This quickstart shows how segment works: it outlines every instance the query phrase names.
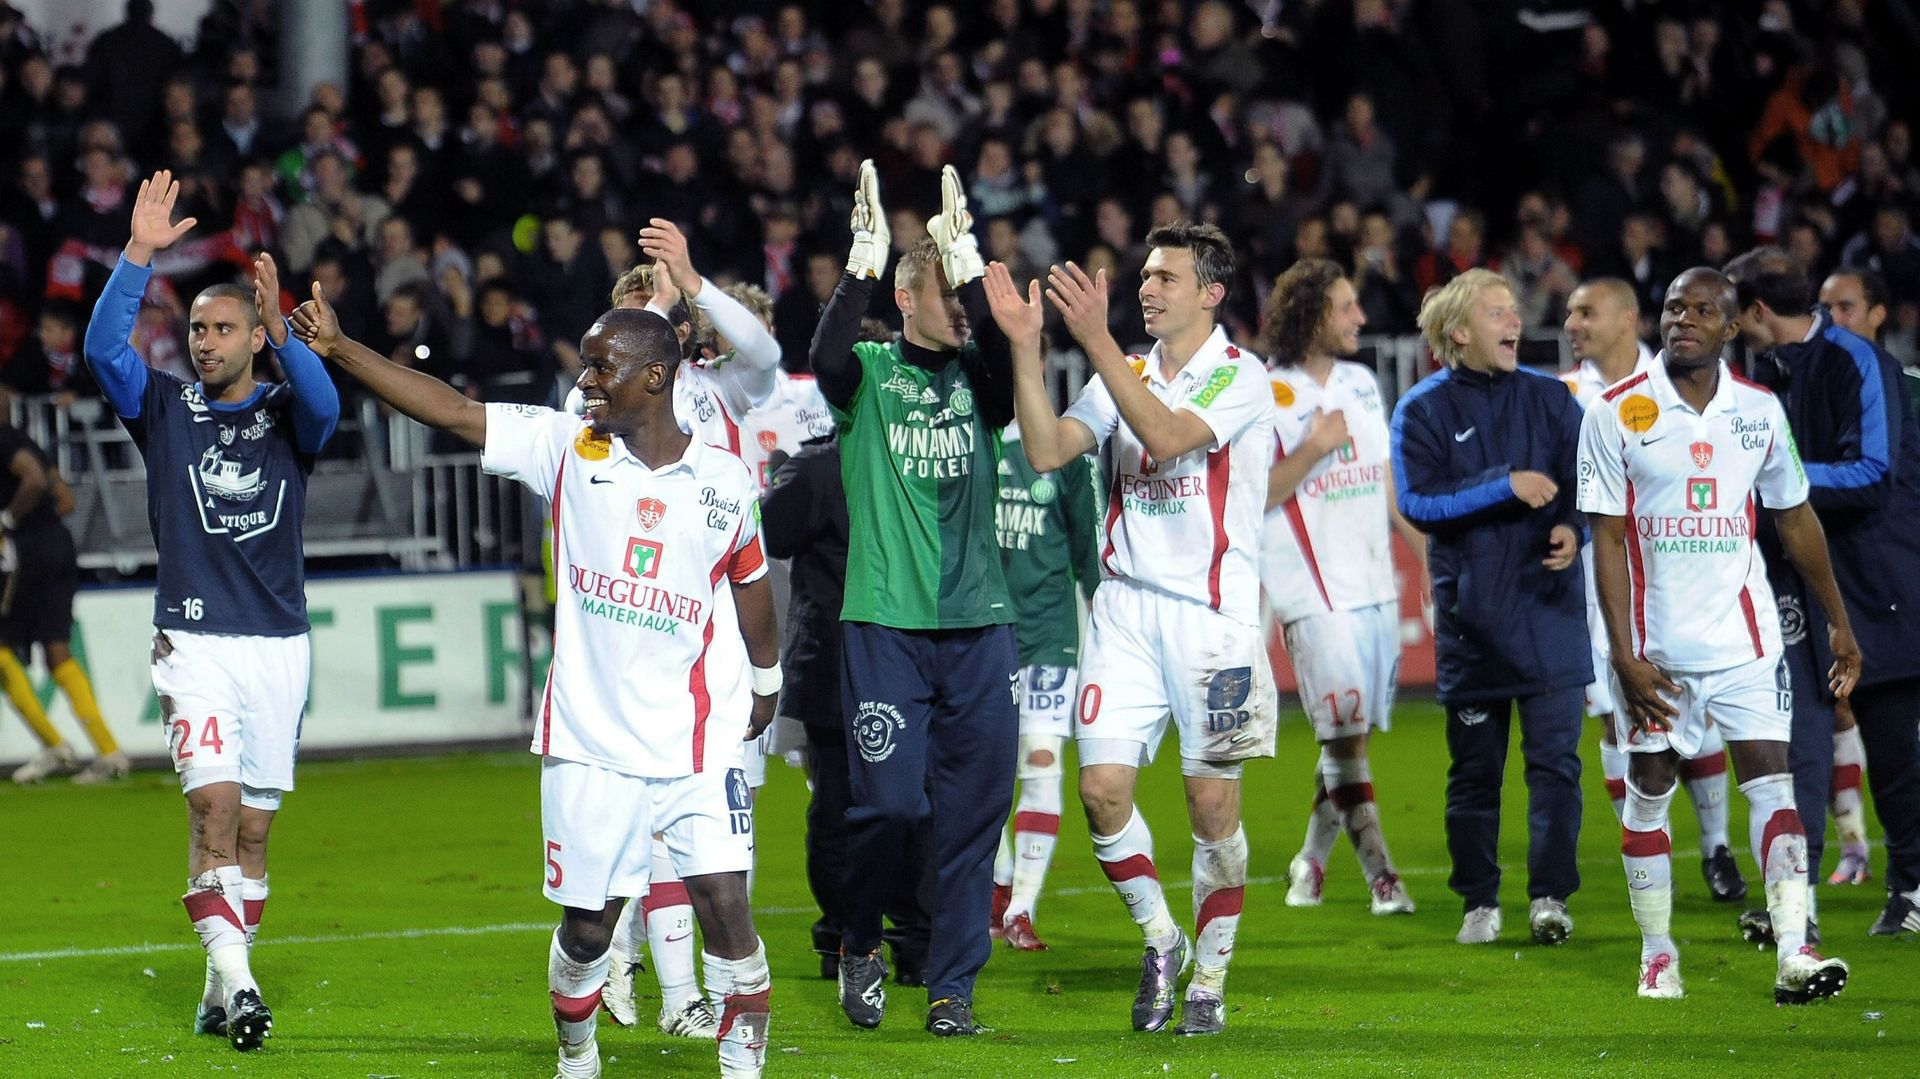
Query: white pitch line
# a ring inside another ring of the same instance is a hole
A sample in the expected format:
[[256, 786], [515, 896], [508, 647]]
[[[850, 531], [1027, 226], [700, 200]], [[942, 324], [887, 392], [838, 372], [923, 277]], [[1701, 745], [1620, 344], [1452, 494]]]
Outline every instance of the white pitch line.
[[[343, 934], [267, 937], [258, 941], [257, 946], [306, 945], [479, 936], [521, 932], [552, 932], [554, 921], [505, 923], [482, 926], [448, 926]], [[92, 948], [72, 948], [25, 952], [0, 953], [0, 963], [112, 957], [202, 950], [198, 943], [181, 941]], [[810, 907], [755, 907], [754, 914], [771, 917], [816, 915], [817, 909]], [[1112, 888], [1102, 885], [1048, 890], [1045, 894], [1060, 897], [1106, 894]], [[1403, 877], [1445, 876], [1452, 871], [1446, 867], [1410, 867], [1399, 870]], [[1287, 883], [1284, 876], [1249, 877], [1248, 886], [1263, 886]], [[1582, 858], [1581, 864], [1618, 864], [1615, 858]], [[1698, 851], [1674, 851], [1674, 859], [1698, 859]], [[1189, 888], [1191, 881], [1173, 880], [1164, 883], [1168, 889]]]

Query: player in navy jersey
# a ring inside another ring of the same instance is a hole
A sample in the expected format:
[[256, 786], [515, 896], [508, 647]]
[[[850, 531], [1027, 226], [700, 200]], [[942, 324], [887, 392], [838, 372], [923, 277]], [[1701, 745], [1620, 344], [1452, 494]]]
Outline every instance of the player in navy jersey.
[[[277, 270], [265, 254], [255, 261], [253, 287], [219, 283], [199, 293], [189, 312], [188, 348], [198, 381], [190, 384], [146, 366], [127, 342], [158, 253], [192, 230], [197, 219], [170, 221], [180, 186], [163, 170], [141, 184], [132, 213], [131, 236], [87, 327], [84, 350], [91, 372], [147, 462], [149, 521], [158, 554], [152, 673], [168, 744], [190, 811], [190, 879], [183, 903], [208, 954], [207, 987], [195, 1019], [196, 1032], [225, 1035], [238, 1050], [256, 1049], [270, 1032], [272, 1019], [249, 968], [248, 954], [267, 896], [266, 846], [269, 828], [285, 792], [292, 790], [294, 761], [310, 672], [302, 541], [307, 479], [339, 416], [339, 397], [319, 360], [280, 317]], [[253, 375], [254, 355], [269, 344], [288, 378], [285, 383], [258, 382]]]

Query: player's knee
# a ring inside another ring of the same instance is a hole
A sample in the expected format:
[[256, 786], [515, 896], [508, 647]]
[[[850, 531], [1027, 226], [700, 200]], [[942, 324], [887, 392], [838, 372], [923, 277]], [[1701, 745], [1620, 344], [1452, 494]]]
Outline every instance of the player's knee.
[[1652, 797], [1658, 797], [1666, 794], [1674, 788], [1678, 780], [1678, 761], [1669, 754], [1634, 754], [1630, 756], [1628, 766], [1628, 779], [1632, 787]]
[[1328, 739], [1322, 743], [1323, 752], [1332, 758], [1344, 760], [1350, 760], [1364, 757], [1366, 750], [1366, 736], [1364, 732], [1358, 734], [1342, 736]]
[[577, 912], [569, 908], [562, 923], [559, 935], [559, 945], [568, 958], [578, 963], [591, 963], [609, 950], [612, 936], [612, 921], [601, 917], [601, 912]]

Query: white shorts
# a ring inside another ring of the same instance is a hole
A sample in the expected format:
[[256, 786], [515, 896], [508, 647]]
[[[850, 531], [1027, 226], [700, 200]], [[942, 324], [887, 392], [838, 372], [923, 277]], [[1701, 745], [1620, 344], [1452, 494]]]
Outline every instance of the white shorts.
[[1669, 678], [1682, 688], [1679, 698], [1669, 701], [1679, 709], [1671, 732], [1652, 731], [1635, 734], [1624, 708], [1615, 714], [1616, 742], [1630, 752], [1658, 752], [1671, 749], [1685, 759], [1700, 755], [1709, 724], [1718, 728], [1726, 741], [1791, 741], [1792, 692], [1788, 665], [1783, 655], [1753, 660], [1739, 666], [1715, 672], [1669, 674]]
[[1019, 735], [1024, 736], [1044, 736], [1065, 739], [1072, 735], [1072, 706], [1077, 688], [1077, 669], [1066, 666], [1034, 664], [1019, 668], [1016, 677], [1019, 717]]
[[541, 799], [545, 860], [544, 894], [555, 903], [586, 910], [601, 910], [609, 897], [638, 897], [646, 892], [655, 833], [663, 837], [674, 869], [682, 878], [749, 870], [753, 859], [753, 821], [749, 789], [742, 769], [731, 768], [672, 778], [643, 778], [592, 765], [547, 756], [542, 762]]
[[[1170, 717], [1178, 731], [1181, 755], [1189, 761], [1225, 763], [1275, 755], [1279, 701], [1260, 628], [1241, 624], [1199, 603], [1161, 593], [1123, 579], [1107, 579], [1093, 595], [1076, 707], [1075, 741], [1130, 742], [1141, 746], [1140, 763], [1151, 763]], [[1083, 753], [1082, 765], [1120, 761], [1089, 761]]]
[[1612, 716], [1616, 711], [1619, 694], [1615, 676], [1612, 669], [1609, 650], [1596, 646], [1592, 651], [1592, 660], [1596, 674], [1595, 681], [1588, 685], [1585, 693], [1587, 714], [1591, 717]]
[[185, 793], [212, 783], [240, 782], [243, 805], [264, 810], [278, 810], [281, 793], [294, 789], [294, 768], [310, 677], [310, 636], [269, 637], [208, 634], [171, 629], [156, 631], [150, 659], [151, 682], [159, 699], [168, 751]]
[[1385, 603], [1357, 609], [1313, 615], [1285, 624], [1285, 644], [1297, 677], [1300, 697], [1319, 741], [1389, 729], [1400, 655], [1398, 603]]
[[742, 765], [749, 787], [755, 789], [762, 787], [766, 781], [768, 759], [771, 753], [771, 744], [775, 736], [775, 729], [779, 722], [776, 718], [759, 737], [742, 744]]

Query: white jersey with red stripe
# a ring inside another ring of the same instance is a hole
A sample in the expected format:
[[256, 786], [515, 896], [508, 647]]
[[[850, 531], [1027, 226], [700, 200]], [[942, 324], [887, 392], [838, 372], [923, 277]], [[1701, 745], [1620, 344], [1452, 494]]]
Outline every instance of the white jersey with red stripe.
[[1696, 673], [1725, 670], [1781, 653], [1776, 605], [1755, 535], [1759, 502], [1774, 511], [1795, 507], [1808, 499], [1808, 484], [1782, 407], [1772, 392], [1737, 377], [1721, 362], [1715, 395], [1698, 413], [1675, 392], [1663, 359], [1605, 391], [1587, 410], [1581, 430], [1577, 501], [1584, 512], [1624, 517], [1633, 645], [1636, 655], [1669, 672]]
[[[1615, 706], [1609, 683], [1610, 671], [1607, 665], [1610, 649], [1605, 623], [1600, 609], [1590, 540], [1582, 547], [1582, 566], [1586, 589], [1586, 614], [1591, 645], [1595, 659], [1596, 681], [1590, 685], [1587, 696], [1589, 711], [1596, 715], [1611, 713]], [[1587, 359], [1561, 375], [1561, 379], [1584, 410], [1610, 386], [1594, 361]], [[1653, 362], [1654, 354], [1643, 342], [1636, 342], [1637, 354], [1635, 365], [1628, 377], [1644, 372]]]
[[746, 463], [760, 490], [764, 491], [770, 478], [769, 457], [777, 450], [793, 456], [804, 442], [831, 434], [834, 424], [827, 404], [811, 374], [790, 374], [782, 370], [777, 372], [774, 393], [762, 404], [746, 413], [740, 424], [741, 459]]
[[1219, 327], [1170, 380], [1161, 370], [1159, 344], [1145, 357], [1129, 358], [1141, 381], [1168, 407], [1197, 414], [1214, 433], [1210, 444], [1170, 461], [1153, 461], [1120, 413], [1101, 376], [1091, 380], [1065, 415], [1089, 428], [1099, 445], [1115, 438], [1115, 467], [1101, 555], [1102, 571], [1208, 607], [1248, 626], [1259, 624], [1259, 553], [1269, 466], [1274, 452], [1274, 409], [1263, 366], [1254, 354], [1232, 345]]
[[1345, 444], [1319, 460], [1291, 495], [1267, 515], [1261, 562], [1263, 582], [1277, 618], [1287, 624], [1315, 614], [1362, 609], [1396, 600], [1389, 505], [1390, 434], [1375, 375], [1369, 368], [1353, 362], [1337, 362], [1323, 385], [1301, 368], [1278, 368], [1268, 372], [1278, 426], [1275, 462], [1297, 451], [1307, 436], [1315, 411], [1342, 411], [1350, 434]]
[[751, 710], [745, 655], [729, 585], [755, 581], [767, 572], [758, 536], [757, 491], [740, 459], [694, 439], [680, 460], [651, 470], [618, 439], [595, 439], [585, 421], [564, 412], [531, 406], [489, 404], [482, 464], [487, 472], [512, 478], [550, 499], [555, 573], [559, 586], [551, 666], [533, 734], [533, 752], [648, 778], [673, 778], [738, 765]]
[[[1610, 386], [1595, 362], [1590, 359], [1582, 360], [1573, 368], [1563, 373], [1560, 378], [1584, 410]], [[1636, 362], [1628, 377], [1646, 370], [1654, 359], [1654, 353], [1642, 342], [1636, 342], [1637, 352]]]

